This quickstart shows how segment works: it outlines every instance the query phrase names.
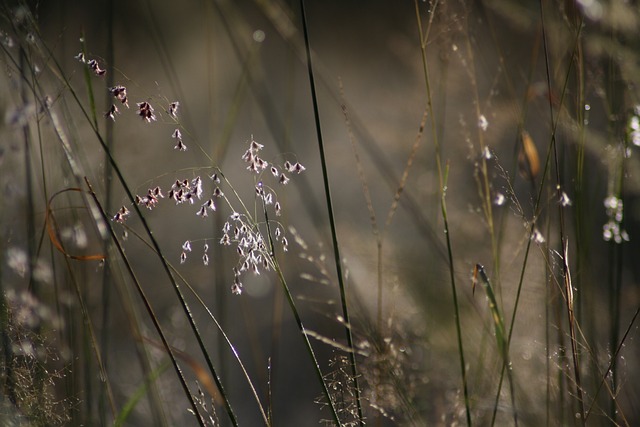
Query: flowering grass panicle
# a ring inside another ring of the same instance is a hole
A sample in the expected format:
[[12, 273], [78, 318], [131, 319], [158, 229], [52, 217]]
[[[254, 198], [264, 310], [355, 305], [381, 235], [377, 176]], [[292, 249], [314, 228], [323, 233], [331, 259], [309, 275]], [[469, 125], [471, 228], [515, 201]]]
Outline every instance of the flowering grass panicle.
[[[282, 165], [271, 163], [261, 157], [264, 145], [257, 142], [252, 136], [248, 142], [249, 146], [240, 159], [248, 164], [246, 170], [256, 175], [254, 188], [256, 200], [260, 202], [258, 212], [263, 211], [264, 219], [256, 218], [248, 212], [241, 213], [235, 210], [232, 202], [221, 188], [223, 184], [221, 171], [208, 176], [214, 187], [205, 189], [205, 183], [199, 174], [194, 178], [176, 178], [167, 194], [168, 199], [173, 200], [176, 205], [194, 205], [197, 200], [202, 200], [205, 194], [209, 195], [194, 212], [196, 216], [205, 219], [219, 210], [217, 200], [221, 200], [231, 211], [222, 227], [220, 236], [206, 238], [201, 262], [207, 267], [210, 263], [207, 241], [216, 241], [223, 246], [234, 246], [238, 259], [233, 271], [233, 281], [231, 289], [234, 294], [241, 294], [243, 287], [241, 279], [247, 271], [259, 276], [261, 272], [271, 270], [274, 266], [272, 242], [277, 244], [284, 252], [288, 251], [288, 240], [285, 234], [285, 229], [280, 222], [269, 219], [268, 206], [276, 217], [280, 217], [283, 209], [273, 185], [266, 184], [264, 180], [270, 176], [276, 185], [287, 185], [291, 179], [284, 173], [300, 174], [307, 168], [297, 161], [286, 160]], [[151, 210], [157, 207], [164, 194], [159, 185], [149, 189], [145, 195], [136, 195], [134, 202]], [[112, 218], [115, 223], [124, 223], [130, 215], [130, 211], [123, 205]], [[188, 254], [191, 250], [191, 243], [188, 239], [182, 246], [179, 263], [184, 264], [188, 259]], [[138, 114], [147, 119], [146, 115], [153, 114], [153, 108], [148, 104], [140, 102]], [[182, 132], [175, 128], [172, 137], [178, 140], [177, 150], [182, 143]], [[173, 102], [169, 108], [169, 112], [173, 117], [177, 111], [178, 102]], [[233, 194], [238, 195], [226, 178], [224, 184], [228, 186]], [[121, 94], [126, 92], [120, 89], [116, 93]], [[242, 200], [236, 200], [244, 207]]]

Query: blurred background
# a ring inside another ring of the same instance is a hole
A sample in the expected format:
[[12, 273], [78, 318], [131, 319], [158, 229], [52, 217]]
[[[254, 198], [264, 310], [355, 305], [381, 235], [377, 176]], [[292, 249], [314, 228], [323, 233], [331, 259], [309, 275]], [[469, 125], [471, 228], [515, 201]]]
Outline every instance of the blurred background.
[[[321, 129], [358, 364], [367, 425], [459, 425], [467, 422], [456, 325], [459, 317], [471, 414], [475, 424], [489, 425], [496, 410], [497, 425], [513, 425], [514, 404], [523, 425], [583, 425], [576, 384], [580, 387], [589, 425], [633, 425], [640, 423], [637, 351], [638, 269], [636, 240], [640, 215], [638, 161], [633, 124], [638, 115], [638, 7], [621, 1], [533, 2], [498, 0], [477, 2], [306, 1], [305, 6]], [[143, 213], [165, 259], [170, 262], [241, 426], [265, 423], [244, 375], [209, 312], [214, 315], [240, 357], [274, 426], [314, 425], [332, 419], [299, 329], [275, 271], [242, 274], [243, 294], [230, 291], [239, 262], [235, 246], [220, 246], [224, 224], [243, 201], [267, 233], [255, 186], [261, 180], [283, 206], [275, 226], [288, 236], [288, 250], [275, 252], [326, 379], [344, 407], [344, 424], [355, 425], [347, 345], [304, 43], [300, 3], [286, 0], [218, 1], [94, 1], [4, 2], [3, 15], [2, 141], [0, 178], [5, 197], [2, 203], [2, 288], [8, 315], [4, 322], [5, 410], [40, 424], [35, 414], [54, 424], [111, 424], [145, 383], [145, 375], [157, 374], [154, 391], [144, 390], [124, 425], [197, 425], [187, 399], [115, 246], [105, 249], [89, 199], [76, 192], [54, 193], [84, 184], [74, 178], [87, 176], [109, 217], [124, 206], [133, 213], [124, 224], [111, 223], [171, 345], [178, 350], [188, 386], [196, 397], [206, 365], [176, 293], [98, 139], [103, 138], [131, 193], [142, 196], [158, 185], [167, 197], [174, 181], [201, 177], [206, 200], [218, 185], [208, 177], [218, 172], [228, 179], [219, 185], [231, 202], [216, 199], [219, 208], [205, 219], [196, 215], [201, 204], [177, 204], [167, 198]], [[484, 265], [507, 329], [514, 328], [509, 350], [514, 392], [504, 383], [497, 407], [495, 403], [503, 365], [481, 276], [473, 266]], [[252, 140], [264, 145], [259, 155], [282, 171], [284, 161], [299, 162], [307, 169], [282, 187], [270, 173], [251, 174], [242, 158]], [[46, 381], [50, 402], [27, 411], [28, 392], [14, 396], [9, 374], [13, 356], [35, 373], [27, 391]], [[575, 378], [563, 267], [565, 258], [571, 270], [581, 381]], [[202, 387], [216, 425], [231, 425], [224, 407]], [[148, 123], [136, 114], [140, 101], [153, 105], [157, 120]], [[127, 86], [128, 109], [108, 92], [115, 85]], [[77, 58], [80, 52], [107, 72], [99, 77]], [[180, 129], [187, 151], [175, 150], [174, 129]], [[81, 259], [68, 259], [55, 247], [58, 242]], [[104, 116], [114, 102], [120, 111], [113, 120]], [[168, 112], [170, 102], [180, 102], [175, 120]], [[53, 366], [50, 376], [38, 374], [38, 366]], [[29, 307], [29, 323], [14, 313]], [[54, 232], [44, 214], [55, 211]], [[107, 253], [105, 261], [86, 259], [95, 253]], [[616, 226], [617, 234], [603, 234], [605, 224]], [[46, 95], [53, 115], [43, 112]], [[443, 221], [442, 201], [446, 202], [447, 224]], [[187, 289], [192, 287], [209, 311]], [[601, 381], [609, 366], [615, 373]], [[452, 300], [452, 277], [458, 302]]]

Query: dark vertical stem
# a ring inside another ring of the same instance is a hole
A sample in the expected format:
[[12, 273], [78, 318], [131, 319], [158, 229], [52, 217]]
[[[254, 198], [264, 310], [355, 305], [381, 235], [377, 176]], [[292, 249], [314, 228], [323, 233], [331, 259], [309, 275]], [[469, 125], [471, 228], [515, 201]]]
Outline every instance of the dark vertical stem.
[[[110, 224], [110, 220], [100, 203], [89, 181], [85, 178], [86, 184], [89, 190], [89, 192], [99, 211], [103, 220], [107, 227], [111, 238], [122, 259], [139, 295], [156, 330], [161, 339], [164, 348], [169, 356], [179, 378], [182, 387], [186, 397], [189, 401], [192, 411], [201, 427], [205, 427], [205, 422], [191, 393], [186, 382], [186, 379], [180, 366], [178, 365], [174, 350], [169, 344], [166, 336], [152, 307], [148, 298], [136, 276], [114, 231]], [[226, 396], [223, 396], [226, 403]], [[117, 168], [114, 169], [117, 174]], [[219, 390], [223, 393], [223, 389]]]
[[[623, 239], [619, 242], [612, 241], [610, 249], [611, 258], [609, 263], [610, 275], [609, 297], [611, 318], [609, 344], [609, 350], [612, 358], [611, 369], [611, 389], [615, 391], [618, 387], [617, 357], [616, 350], [618, 346], [620, 321], [620, 302], [622, 283]], [[608, 59], [607, 82], [609, 86], [607, 99], [610, 116], [609, 130], [612, 140], [624, 132], [620, 130], [624, 95], [620, 86], [622, 79], [620, 70], [616, 63], [616, 59], [610, 55]], [[625, 155], [619, 155], [620, 159], [612, 173], [614, 177], [612, 181], [612, 195], [616, 196], [622, 204], [624, 190], [623, 186], [625, 171]], [[612, 396], [609, 402], [609, 417], [614, 425], [619, 417], [615, 396]], [[610, 37], [612, 41], [617, 40], [619, 35], [615, 26], [611, 31]], [[621, 149], [622, 154], [629, 148], [625, 145], [626, 138], [622, 138]], [[624, 210], [622, 220], [619, 225], [622, 232], [624, 229]]]
[[[343, 315], [346, 325], [345, 329], [349, 348], [354, 349], [352, 333], [352, 327], [349, 316], [346, 291], [342, 269], [334, 215], [325, 153], [316, 91], [309, 39], [304, 0], [300, 0], [301, 13], [309, 80], [313, 106], [316, 128], [317, 138], [321, 161], [326, 202], [330, 225], [338, 280], [340, 292]], [[355, 397], [357, 405], [358, 416], [360, 425], [363, 426], [364, 422], [359, 389], [357, 368], [355, 356], [355, 352], [351, 351], [349, 355], [355, 389]]]
[[[578, 357], [576, 327], [575, 329], [574, 303], [572, 295], [570, 276], [568, 260], [566, 258], [568, 254], [568, 242], [565, 235], [564, 226], [564, 212], [562, 204], [558, 204], [559, 219], [560, 241], [565, 259], [563, 263], [563, 274], [565, 278], [565, 293], [570, 334], [576, 395], [579, 402], [577, 402], [580, 414], [581, 424], [585, 426], [585, 414], [580, 365]], [[557, 195], [559, 200], [561, 196], [562, 188], [561, 174], [557, 149], [554, 112], [551, 97], [549, 97], [549, 103], [550, 123], [553, 129], [551, 137], [551, 143], [554, 153]], [[542, 26], [542, 32], [545, 60], [546, 74], [548, 91], [551, 93], [551, 79], [550, 64], [543, 4], [544, 0], [540, 0], [539, 3]], [[575, 51], [571, 59], [574, 59]]]

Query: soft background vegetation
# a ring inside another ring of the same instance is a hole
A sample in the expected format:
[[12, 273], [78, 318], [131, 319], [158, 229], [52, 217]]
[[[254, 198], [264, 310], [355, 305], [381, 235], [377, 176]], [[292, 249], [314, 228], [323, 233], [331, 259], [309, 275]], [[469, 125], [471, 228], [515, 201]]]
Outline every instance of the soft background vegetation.
[[[223, 398], [227, 399], [240, 426], [266, 424], [246, 377], [251, 380], [269, 423], [278, 426], [314, 425], [333, 418], [295, 316], [301, 317], [342, 424], [359, 425], [340, 287], [345, 286], [366, 425], [602, 425], [640, 424], [637, 312], [640, 306], [638, 257], [640, 173], [639, 40], [640, 9], [629, 2], [429, 1], [310, 1], [305, 4], [317, 99], [310, 90], [300, 4], [294, 1], [144, 1], [134, 2], [2, 2], [0, 181], [3, 194], [0, 211], [1, 405], [1, 425], [198, 425], [191, 403], [136, 287], [142, 288], [182, 372], [198, 409], [210, 425], [233, 425]], [[283, 213], [277, 220], [290, 242], [287, 253], [279, 245], [275, 252], [282, 278], [274, 270], [242, 275], [243, 294], [231, 293], [238, 257], [235, 247], [218, 244], [232, 208], [217, 198], [218, 210], [201, 219], [195, 213], [217, 185], [208, 178], [216, 171], [228, 178], [219, 185], [239, 211], [235, 190], [268, 238], [264, 215], [255, 190], [257, 178], [275, 188]], [[206, 198], [192, 205], [161, 199], [156, 209], [137, 212], [125, 189], [142, 196], [158, 185], [167, 197], [173, 182], [202, 176]], [[265, 146], [259, 155], [275, 164], [300, 161], [307, 169], [280, 187], [268, 171], [259, 179], [240, 160], [252, 139]], [[321, 127], [334, 212], [328, 211], [316, 124]], [[158, 120], [149, 124], [136, 115], [136, 102], [153, 104]], [[170, 278], [177, 283], [202, 338], [199, 344]], [[111, 218], [123, 205], [132, 212], [124, 224], [101, 219], [100, 208]], [[111, 96], [108, 87], [127, 86], [129, 110]], [[80, 51], [108, 72], [100, 77], [75, 57]], [[179, 127], [188, 151], [177, 151], [171, 135]], [[166, 111], [173, 100], [181, 104], [175, 121]], [[114, 102], [120, 110], [114, 121], [103, 115]], [[193, 246], [184, 263], [179, 260], [186, 240]], [[295, 303], [295, 314], [283, 288], [285, 280]], [[225, 390], [221, 398], [212, 379], [216, 374]], [[337, 269], [333, 236], [337, 238], [341, 259]], [[202, 261], [204, 243], [208, 243], [209, 266]], [[243, 373], [228, 342], [245, 365]], [[88, 193], [87, 178], [100, 204]]]

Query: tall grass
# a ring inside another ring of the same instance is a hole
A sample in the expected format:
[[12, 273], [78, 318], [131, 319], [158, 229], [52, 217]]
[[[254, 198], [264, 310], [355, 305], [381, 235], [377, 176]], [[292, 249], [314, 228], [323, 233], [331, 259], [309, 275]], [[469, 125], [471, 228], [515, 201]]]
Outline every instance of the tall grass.
[[243, 3], [216, 1], [128, 5], [111, 3], [57, 15], [52, 5], [7, 2], [1, 6], [0, 40], [2, 49], [0, 171], [2, 186], [0, 288], [0, 418], [3, 425], [376, 425], [581, 425], [635, 425], [640, 424], [637, 352], [638, 272], [634, 257], [638, 227], [640, 103], [637, 91], [639, 10], [622, 1], [549, 3], [440, 1], [398, 3], [292, 2], [278, 1]]

